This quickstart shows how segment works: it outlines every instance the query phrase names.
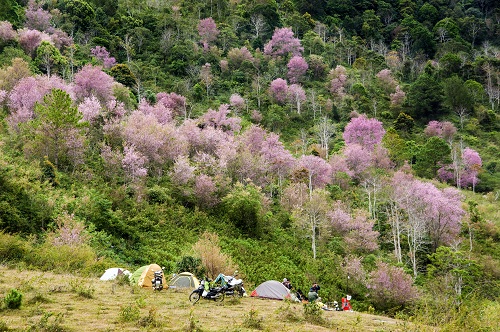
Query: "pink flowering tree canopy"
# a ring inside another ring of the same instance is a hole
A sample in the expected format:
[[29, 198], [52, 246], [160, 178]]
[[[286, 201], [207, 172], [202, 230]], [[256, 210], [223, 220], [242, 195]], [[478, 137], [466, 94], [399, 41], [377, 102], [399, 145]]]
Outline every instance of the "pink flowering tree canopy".
[[200, 20], [197, 27], [199, 35], [200, 35], [202, 44], [203, 44], [205, 49], [207, 49], [210, 43], [216, 40], [220, 32], [217, 28], [216, 24], [212, 17], [211, 19], [211, 17]]
[[292, 83], [299, 83], [304, 75], [305, 75], [308, 69], [308, 65], [304, 58], [300, 56], [293, 56], [287, 64], [288, 72], [287, 76], [291, 84]]
[[279, 104], [283, 105], [287, 100], [288, 92], [288, 86], [287, 81], [281, 78], [277, 78], [271, 82], [269, 89], [269, 93], [272, 99]]
[[77, 99], [82, 100], [86, 97], [93, 95], [101, 101], [105, 103], [113, 98], [113, 92], [112, 87], [115, 80], [110, 76], [102, 71], [100, 67], [87, 64], [80, 71], [75, 74], [74, 79], [74, 89]]
[[0, 21], [0, 41], [7, 41], [14, 40], [16, 36], [17, 35], [15, 30], [13, 29], [12, 24], [8, 21]]
[[286, 27], [284, 28], [276, 28], [271, 39], [264, 47], [264, 54], [275, 57], [280, 56], [286, 56], [291, 53], [294, 56], [300, 56], [304, 49], [301, 45], [300, 40], [294, 36], [294, 34], [291, 28]]
[[419, 295], [417, 289], [413, 284], [413, 280], [411, 276], [405, 273], [402, 268], [392, 266], [386, 263], [378, 262], [377, 264], [377, 268], [370, 274], [367, 286], [371, 295], [370, 297], [378, 310], [386, 310], [398, 307], [403, 306], [418, 298]]
[[110, 54], [106, 49], [105, 47], [101, 46], [97, 46], [91, 49], [91, 54], [102, 64], [103, 68], [109, 69], [115, 65], [116, 64], [116, 60], [115, 58], [110, 56]]
[[385, 132], [381, 122], [376, 119], [368, 119], [365, 115], [361, 115], [352, 119], [347, 125], [344, 130], [343, 137], [347, 145], [356, 143], [369, 150], [373, 150], [376, 145], [380, 144]]

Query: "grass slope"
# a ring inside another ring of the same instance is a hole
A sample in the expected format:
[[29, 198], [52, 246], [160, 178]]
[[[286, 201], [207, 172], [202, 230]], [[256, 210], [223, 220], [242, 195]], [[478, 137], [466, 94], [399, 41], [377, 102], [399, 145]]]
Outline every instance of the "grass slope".
[[313, 321], [304, 319], [304, 310], [302, 304], [252, 298], [233, 299], [227, 298], [222, 304], [204, 300], [193, 306], [188, 300], [190, 291], [170, 290], [154, 292], [150, 289], [142, 289], [114, 281], [101, 281], [96, 278], [83, 278], [68, 274], [62, 275], [44, 272], [11, 269], [0, 265], [0, 297], [4, 297], [14, 287], [23, 293], [23, 303], [20, 309], [3, 309], [0, 313], [0, 331], [252, 331], [256, 330], [275, 331], [435, 331], [435, 329], [385, 317], [355, 312], [320, 311], [321, 317], [313, 317]]

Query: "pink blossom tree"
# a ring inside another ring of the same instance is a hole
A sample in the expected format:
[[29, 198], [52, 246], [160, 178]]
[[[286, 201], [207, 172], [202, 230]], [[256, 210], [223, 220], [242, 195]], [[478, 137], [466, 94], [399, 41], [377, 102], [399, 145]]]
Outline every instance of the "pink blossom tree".
[[210, 109], [199, 119], [201, 126], [210, 126], [214, 128], [222, 130], [228, 133], [235, 133], [240, 131], [241, 127], [241, 119], [237, 117], [228, 117], [230, 110], [228, 104], [222, 104], [217, 111]]
[[186, 143], [182, 138], [173, 124], [169, 123], [163, 124], [159, 122], [155, 115], [151, 114], [145, 114], [140, 111], [134, 111], [128, 118], [123, 125], [123, 138], [127, 144], [134, 147], [134, 150], [141, 154], [145, 159], [145, 165], [148, 165], [150, 169], [158, 171], [161, 176], [161, 168], [165, 162], [172, 161], [182, 155], [186, 155], [187, 151]]
[[34, 1], [30, 0], [27, 7], [25, 11], [25, 16], [26, 20], [25, 23], [25, 27], [29, 29], [43, 31], [47, 31], [51, 25], [52, 15], [48, 11], [44, 10]]
[[377, 79], [381, 82], [382, 86], [388, 91], [395, 89], [397, 82], [392, 75], [391, 70], [389, 69], [384, 69], [382, 70], [376, 74]]
[[185, 120], [188, 116], [187, 105], [186, 97], [173, 92], [169, 93], [161, 92], [156, 95], [157, 105], [162, 104], [165, 108], [169, 109], [173, 112], [173, 116], [182, 116]]
[[217, 35], [218, 36], [220, 32], [217, 28], [216, 24], [212, 17], [208, 17], [210, 18], [201, 19], [198, 24], [197, 28], [199, 34], [201, 38], [201, 41], [205, 50], [208, 50], [209, 44], [217, 39]]
[[0, 21], [0, 42], [5, 42], [13, 40], [16, 38], [16, 32], [13, 28], [11, 23], [8, 21]]
[[216, 184], [210, 176], [203, 174], [200, 175], [195, 178], [194, 195], [198, 206], [205, 209], [211, 208], [217, 204], [219, 200], [216, 194], [217, 188]]
[[26, 77], [20, 80], [9, 93], [7, 103], [11, 110], [11, 113], [7, 120], [7, 121], [12, 129], [17, 130], [17, 124], [33, 119], [33, 114], [35, 103], [42, 101], [43, 97], [53, 89], [60, 89], [64, 91], [73, 99], [73, 95], [72, 88], [65, 83], [62, 79], [54, 75], [50, 77], [43, 76], [31, 77]]
[[367, 286], [370, 292], [370, 297], [378, 309], [383, 310], [400, 307], [410, 303], [419, 297], [417, 288], [413, 285], [413, 281], [410, 275], [406, 274], [402, 268], [395, 267], [382, 262], [378, 262], [376, 270], [371, 272]]
[[240, 111], [244, 110], [246, 104], [245, 99], [238, 94], [235, 93], [230, 96], [230, 104], [232, 108], [238, 111]]
[[103, 68], [104, 68], [108, 69], [112, 67], [116, 64], [116, 60], [115, 58], [110, 56], [110, 54], [106, 49], [105, 47], [101, 46], [96, 46], [90, 50], [92, 55], [102, 64]]
[[86, 97], [93, 95], [98, 98], [100, 102], [105, 103], [114, 98], [112, 87], [114, 82], [113, 78], [101, 70], [101, 67], [95, 66], [88, 64], [83, 67], [80, 71], [75, 74], [74, 79], [74, 89], [77, 100], [82, 100]]
[[273, 100], [279, 104], [283, 105], [287, 101], [288, 91], [288, 86], [287, 81], [281, 78], [277, 78], [271, 82], [269, 89], [269, 94]]
[[90, 96], [92, 97], [86, 97], [83, 101], [83, 102], [78, 105], [78, 109], [83, 116], [83, 120], [88, 122], [91, 123], [95, 122], [98, 118], [100, 114], [102, 108], [100, 103], [98, 99], [94, 96]]
[[329, 91], [336, 99], [341, 100], [345, 95], [345, 87], [347, 80], [347, 73], [346, 68], [338, 64], [335, 69], [331, 70], [329, 75], [331, 78]]
[[361, 115], [361, 116], [353, 118], [351, 120], [347, 125], [344, 130], [343, 137], [347, 145], [356, 143], [369, 150], [372, 151], [376, 145], [380, 144], [385, 133], [384, 129], [381, 122], [374, 118], [370, 119], [365, 116], [367, 115]]
[[134, 146], [124, 146], [124, 155], [122, 161], [122, 166], [124, 170], [127, 177], [133, 182], [134, 182], [143, 178], [147, 176], [147, 169], [145, 166], [147, 159], [145, 156], [141, 155], [141, 153], [135, 150]]
[[479, 182], [478, 175], [480, 170], [482, 166], [482, 160], [478, 152], [474, 150], [467, 147], [463, 150], [462, 154], [463, 168], [462, 175], [460, 179], [460, 187], [466, 187], [472, 185], [473, 192], [475, 190], [475, 185]]
[[155, 105], [152, 105], [143, 98], [138, 105], [138, 110], [145, 114], [149, 114], [154, 115], [159, 123], [163, 124], [171, 122], [173, 118], [172, 110], [163, 103], [158, 101]]
[[297, 167], [306, 171], [310, 195], [312, 195], [312, 191], [317, 188], [323, 188], [327, 184], [331, 182], [331, 166], [323, 159], [319, 157], [311, 155], [304, 155], [298, 160]]
[[442, 138], [447, 141], [450, 146], [451, 146], [454, 137], [457, 131], [456, 127], [452, 123], [447, 121], [443, 122], [432, 120], [434, 121], [430, 121], [424, 130], [425, 135], [429, 137], [436, 136]]
[[390, 98], [391, 106], [393, 107], [397, 107], [402, 105], [406, 97], [406, 93], [401, 89], [399, 85], [397, 85], [395, 89], [395, 92], [390, 94]]
[[180, 187], [187, 185], [190, 181], [194, 179], [195, 175], [194, 173], [197, 167], [191, 166], [189, 159], [185, 156], [179, 156], [175, 161], [171, 174], [171, 178], [174, 184]]
[[283, 181], [290, 172], [295, 162], [295, 160], [289, 151], [284, 148], [283, 144], [279, 140], [279, 136], [275, 134], [271, 133], [263, 142], [261, 151], [263, 159], [267, 165], [268, 172], [272, 174], [272, 177], [276, 177], [278, 180], [278, 185], [281, 193]]
[[270, 41], [264, 45], [264, 54], [274, 57], [282, 56], [286, 56], [291, 53], [293, 56], [297, 56], [301, 55], [304, 49], [302, 47], [299, 39], [294, 37], [294, 34], [291, 28], [286, 27], [284, 28], [276, 28]]
[[304, 75], [305, 75], [308, 69], [308, 65], [304, 58], [300, 56], [293, 56], [289, 61], [287, 65], [288, 71], [287, 76], [290, 83], [299, 83]]
[[374, 220], [367, 218], [367, 216], [361, 213], [352, 218], [348, 224], [348, 233], [344, 236], [344, 240], [348, 246], [349, 250], [353, 252], [362, 253], [372, 252], [378, 249], [378, 242], [377, 242], [379, 234], [378, 232], [373, 230]]
[[19, 43], [22, 49], [28, 54], [33, 57], [37, 48], [41, 43], [42, 41], [46, 41], [52, 43], [51, 39], [49, 35], [43, 32], [36, 30], [28, 29], [24, 29], [18, 30], [19, 39]]

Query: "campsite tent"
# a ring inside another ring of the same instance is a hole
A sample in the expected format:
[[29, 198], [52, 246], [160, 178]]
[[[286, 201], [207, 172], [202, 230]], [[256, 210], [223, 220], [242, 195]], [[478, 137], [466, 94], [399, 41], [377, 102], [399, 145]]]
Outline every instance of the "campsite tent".
[[251, 294], [252, 297], [256, 297], [273, 299], [282, 300], [286, 298], [291, 299], [290, 290], [284, 286], [281, 282], [273, 280], [269, 280], [259, 285]]
[[[152, 287], [151, 281], [154, 277], [154, 272], [157, 271], [162, 270], [160, 266], [156, 264], [149, 264], [151, 265], [146, 265], [139, 268], [130, 275], [130, 281], [132, 285], [137, 285], [141, 287]], [[165, 277], [163, 275], [163, 285], [167, 285]]]
[[198, 288], [200, 284], [198, 279], [191, 273], [187, 272], [183, 272], [176, 275], [171, 279], [169, 283], [169, 287], [178, 288]]
[[130, 271], [120, 268], [108, 268], [100, 278], [100, 280], [113, 280], [117, 278], [117, 276], [122, 275], [130, 275], [131, 273]]

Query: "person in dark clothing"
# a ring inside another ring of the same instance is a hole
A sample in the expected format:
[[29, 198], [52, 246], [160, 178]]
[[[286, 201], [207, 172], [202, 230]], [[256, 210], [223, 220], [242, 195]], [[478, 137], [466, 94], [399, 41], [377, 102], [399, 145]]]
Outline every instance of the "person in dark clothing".
[[293, 287], [290, 281], [286, 278], [284, 278], [282, 284], [288, 289], [292, 289]]
[[318, 291], [320, 290], [320, 286], [316, 283], [314, 283], [310, 289], [308, 294], [308, 298], [309, 302], [314, 302], [321, 298], [319, 298]]

